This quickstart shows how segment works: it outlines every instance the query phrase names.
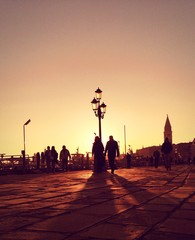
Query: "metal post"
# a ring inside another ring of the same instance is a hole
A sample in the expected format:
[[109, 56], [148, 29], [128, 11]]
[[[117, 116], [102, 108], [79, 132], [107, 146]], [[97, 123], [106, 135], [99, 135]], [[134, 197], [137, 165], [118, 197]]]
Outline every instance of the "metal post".
[[23, 136], [24, 146], [24, 150], [22, 151], [23, 159], [23, 171], [25, 171], [25, 161], [26, 163], [25, 158], [25, 123], [23, 126]]
[[126, 153], [126, 128], [124, 124], [124, 145], [125, 155]]
[[102, 140], [101, 127], [101, 110], [99, 105], [98, 109], [98, 113], [99, 125], [99, 135], [101, 142]]
[[23, 135], [24, 147], [24, 153], [25, 151], [25, 125], [23, 125]]
[[29, 124], [31, 120], [29, 119], [23, 126], [23, 134], [24, 146], [24, 150], [22, 151], [23, 159], [23, 171], [25, 172], [26, 159], [25, 158], [26, 154], [26, 150], [25, 135], [25, 126]]

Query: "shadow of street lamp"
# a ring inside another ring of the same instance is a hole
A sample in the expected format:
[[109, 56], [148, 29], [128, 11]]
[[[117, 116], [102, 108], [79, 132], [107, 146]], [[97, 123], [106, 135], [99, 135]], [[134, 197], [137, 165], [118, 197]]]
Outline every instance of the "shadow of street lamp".
[[106, 112], [106, 107], [107, 107], [104, 103], [104, 101], [101, 105], [100, 101], [102, 96], [102, 91], [98, 88], [95, 92], [96, 96], [91, 102], [93, 111], [94, 111], [96, 117], [98, 117], [99, 123], [99, 136], [102, 141], [101, 125], [101, 119], [103, 119]]
[[25, 124], [24, 122], [23, 129], [23, 134], [24, 148], [22, 152], [23, 158], [23, 171], [25, 171], [26, 159], [25, 160], [26, 154], [26, 150], [25, 135], [25, 126], [29, 124], [31, 122], [30, 118]]

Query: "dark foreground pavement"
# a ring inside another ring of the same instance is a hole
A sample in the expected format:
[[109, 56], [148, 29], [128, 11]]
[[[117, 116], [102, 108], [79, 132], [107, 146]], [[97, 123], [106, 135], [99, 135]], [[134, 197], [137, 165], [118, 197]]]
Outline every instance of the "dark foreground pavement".
[[118, 240], [136, 239], [145, 240], [184, 240], [195, 239], [195, 166], [174, 166], [172, 172], [166, 172], [162, 166], [158, 169], [146, 168], [120, 169], [116, 171], [116, 175], [111, 175], [109, 172], [95, 175], [94, 176], [90, 170], [64, 173], [47, 174], [15, 175], [0, 176], [0, 239], [21, 240], [59, 240], [63, 239], [76, 240], [103, 240], [107, 239]]

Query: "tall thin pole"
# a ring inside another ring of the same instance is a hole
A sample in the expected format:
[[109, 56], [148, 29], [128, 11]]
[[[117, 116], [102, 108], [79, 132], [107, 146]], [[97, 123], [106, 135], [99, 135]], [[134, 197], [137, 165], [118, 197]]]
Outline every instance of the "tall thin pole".
[[23, 126], [23, 136], [24, 144], [24, 148], [22, 152], [23, 156], [23, 170], [25, 173], [25, 168], [26, 162], [25, 164], [26, 160], [25, 158], [26, 154], [26, 150], [25, 137], [25, 126], [29, 124], [31, 120], [29, 119]]
[[124, 145], [125, 155], [126, 153], [126, 128], [124, 124]]
[[24, 146], [24, 154], [25, 152], [25, 123], [23, 126], [23, 134]]
[[23, 128], [23, 132], [24, 146], [24, 153], [26, 149], [25, 148], [25, 126], [29, 124], [31, 122], [30, 118], [25, 124], [24, 122]]
[[101, 117], [97, 117], [99, 118], [99, 135], [101, 142], [102, 140], [101, 127]]
[[22, 152], [23, 156], [23, 172], [25, 172], [25, 165], [26, 165], [25, 161], [26, 163], [25, 154], [26, 156], [25, 151], [25, 123], [23, 126], [23, 136], [24, 144], [24, 148]]
[[98, 113], [99, 127], [99, 135], [101, 142], [102, 140], [101, 127], [101, 110], [99, 105], [98, 109]]

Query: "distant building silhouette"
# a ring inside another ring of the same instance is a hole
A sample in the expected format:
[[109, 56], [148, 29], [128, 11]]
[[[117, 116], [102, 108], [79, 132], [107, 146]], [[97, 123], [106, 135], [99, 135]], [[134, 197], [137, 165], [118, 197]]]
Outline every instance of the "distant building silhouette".
[[164, 139], [165, 141], [166, 137], [168, 138], [171, 143], [172, 143], [172, 129], [168, 115], [167, 116], [167, 117], [164, 128]]
[[[193, 159], [195, 156], [195, 138], [191, 141], [187, 143], [181, 143], [173, 144], [173, 152], [172, 154], [174, 163], [186, 162], [188, 158]], [[161, 147], [160, 145], [158, 146], [151, 146], [136, 150], [136, 155], [140, 157], [144, 157], [144, 158], [148, 157], [148, 158], [152, 156], [154, 151], [159, 150], [159, 152]], [[173, 139], [172, 136], [172, 129], [168, 115], [167, 116], [164, 128], [164, 141], [167, 136], [169, 140], [172, 144]]]

